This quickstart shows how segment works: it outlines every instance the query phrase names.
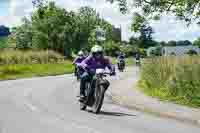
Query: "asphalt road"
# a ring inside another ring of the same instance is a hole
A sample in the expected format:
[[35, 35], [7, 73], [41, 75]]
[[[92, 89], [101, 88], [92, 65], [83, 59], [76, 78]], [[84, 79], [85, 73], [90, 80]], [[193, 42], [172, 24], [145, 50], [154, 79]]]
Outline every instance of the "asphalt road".
[[109, 132], [118, 133], [192, 133], [200, 133], [200, 128], [190, 125], [173, 120], [160, 118], [136, 111], [127, 109], [114, 104], [112, 102], [108, 96], [106, 98], [102, 110], [101, 114], [97, 115], [94, 114], [89, 111], [79, 111], [79, 104], [76, 97], [78, 93], [78, 85], [75, 79], [70, 75], [63, 76], [39, 78], [26, 79], [11, 81], [0, 81], [0, 133], [111, 133]]

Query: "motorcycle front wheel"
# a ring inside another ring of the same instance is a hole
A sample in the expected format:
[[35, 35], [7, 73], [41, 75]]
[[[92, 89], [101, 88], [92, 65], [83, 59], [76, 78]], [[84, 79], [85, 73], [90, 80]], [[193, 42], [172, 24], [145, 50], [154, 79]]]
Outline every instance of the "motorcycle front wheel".
[[105, 87], [102, 85], [101, 85], [97, 88], [96, 89], [94, 93], [94, 96], [95, 100], [94, 104], [92, 108], [92, 111], [96, 114], [98, 114], [100, 112], [104, 99]]
[[80, 110], [86, 110], [87, 106], [82, 102], [80, 102]]

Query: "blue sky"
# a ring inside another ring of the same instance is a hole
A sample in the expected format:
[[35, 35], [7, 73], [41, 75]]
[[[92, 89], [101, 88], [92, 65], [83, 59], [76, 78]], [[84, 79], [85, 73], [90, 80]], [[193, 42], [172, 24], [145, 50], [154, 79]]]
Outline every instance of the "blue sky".
[[[54, 0], [57, 4], [58, 5], [68, 10], [77, 10], [79, 7], [87, 5], [91, 6], [97, 10], [101, 15], [103, 17], [108, 21], [117, 26], [122, 26], [122, 38], [126, 40], [133, 34], [130, 30], [130, 27], [132, 16], [131, 12], [135, 12], [135, 9], [130, 10], [130, 13], [126, 15], [123, 15], [120, 13], [116, 4], [112, 5], [108, 3], [105, 2], [105, 0]], [[185, 40], [187, 39], [192, 41], [196, 39], [198, 37], [200, 37], [200, 27], [194, 24], [189, 27], [186, 26], [184, 22], [178, 21], [171, 15], [166, 15], [159, 21], [152, 21], [151, 24], [153, 27], [155, 31], [154, 38], [159, 41], [163, 40], [167, 41], [172, 40]], [[32, 11], [32, 5], [31, 0], [0, 0], [0, 25], [4, 24], [5, 25], [9, 26], [18, 25], [20, 24], [20, 19], [24, 16], [30, 16], [30, 15]]]
[[7, 15], [8, 15], [9, 4], [9, 0], [0, 0], [0, 16]]

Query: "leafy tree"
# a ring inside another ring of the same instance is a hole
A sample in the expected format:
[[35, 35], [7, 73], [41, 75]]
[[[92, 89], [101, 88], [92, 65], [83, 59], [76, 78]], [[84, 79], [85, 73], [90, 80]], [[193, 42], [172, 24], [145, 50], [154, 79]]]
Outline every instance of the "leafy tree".
[[23, 23], [20, 27], [16, 28], [16, 30], [14, 34], [16, 35], [16, 47], [22, 49], [27, 49], [32, 47], [32, 35], [33, 37], [31, 23], [28, 19], [24, 18], [23, 19]]
[[129, 44], [134, 46], [138, 46], [138, 42], [139, 44], [138, 40], [139, 42], [138, 38], [137, 38], [133, 36], [129, 38]]
[[165, 41], [164, 41], [162, 41], [158, 44], [163, 47], [168, 45], [167, 44]]
[[173, 41], [169, 41], [167, 44], [167, 46], [176, 46], [177, 44], [177, 42], [172, 40]]
[[120, 50], [120, 45], [116, 43], [113, 41], [107, 41], [104, 45], [105, 53], [110, 56], [116, 56], [117, 54]]
[[81, 7], [78, 12], [68, 11], [55, 5], [55, 2], [48, 2], [45, 0], [34, 0], [33, 5], [35, 9], [30, 19], [25, 18], [21, 26], [19, 26], [13, 29], [13, 33], [15, 33], [16, 41], [17, 48], [30, 49], [28, 48], [37, 49], [49, 49], [54, 50], [63, 54], [69, 57], [74, 51], [75, 53], [81, 49], [87, 49], [96, 43], [95, 29], [98, 25], [103, 28], [106, 32], [106, 42], [114, 40], [112, 36], [112, 25], [105, 20], [100, 18], [98, 14], [93, 8], [87, 7]]
[[188, 40], [184, 40], [186, 41], [177, 41], [177, 46], [185, 46], [192, 45], [192, 43]]
[[153, 28], [152, 28], [144, 17], [137, 13], [134, 14], [133, 22], [131, 26], [132, 31], [133, 31], [140, 34], [139, 38], [138, 45], [140, 48], [147, 48], [151, 46], [154, 46], [155, 45], [153, 41], [152, 34], [154, 33]]
[[[200, 1], [198, 0], [131, 0], [135, 2], [134, 3], [133, 8], [138, 8], [142, 9], [144, 15], [149, 18], [151, 19], [153, 18], [157, 18], [163, 14], [165, 13], [169, 13], [174, 14], [178, 19], [186, 21], [189, 25], [191, 22], [195, 22], [199, 23], [200, 21], [200, 7], [199, 9]], [[126, 6], [127, 7], [127, 1], [129, 0], [110, 0], [110, 2], [118, 1], [119, 3], [119, 8], [124, 7], [124, 3], [126, 3], [125, 7]], [[123, 12], [126, 11], [125, 9]], [[126, 9], [128, 9], [127, 8], [123, 8]]]
[[123, 44], [120, 48], [121, 52], [125, 53], [126, 56], [132, 56], [139, 51], [138, 48], [132, 45], [127, 45], [123, 46]]
[[198, 46], [200, 49], [200, 38], [199, 38], [197, 39], [193, 42], [194, 47], [195, 46]]
[[10, 33], [10, 31], [8, 27], [1, 25], [0, 26], [0, 37], [4, 37], [9, 35]]

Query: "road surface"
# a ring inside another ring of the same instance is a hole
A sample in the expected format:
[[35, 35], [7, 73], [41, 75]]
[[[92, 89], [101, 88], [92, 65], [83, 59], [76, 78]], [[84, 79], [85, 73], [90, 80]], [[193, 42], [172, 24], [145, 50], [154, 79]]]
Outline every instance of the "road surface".
[[76, 96], [78, 92], [78, 85], [75, 79], [72, 75], [66, 75], [62, 76], [40, 78], [26, 79], [8, 81], [1, 81], [0, 84], [0, 133], [81, 133], [111, 133], [109, 132], [118, 133], [191, 133], [200, 133], [200, 128], [173, 120], [160, 118], [143, 113], [121, 107], [117, 105], [113, 104], [109, 97], [107, 96], [104, 103], [101, 114], [97, 115], [94, 114], [89, 111], [80, 111]]

